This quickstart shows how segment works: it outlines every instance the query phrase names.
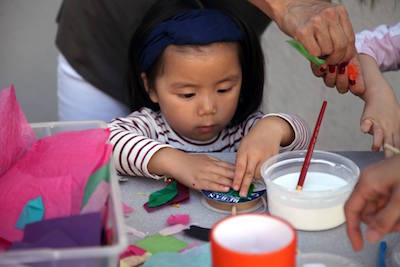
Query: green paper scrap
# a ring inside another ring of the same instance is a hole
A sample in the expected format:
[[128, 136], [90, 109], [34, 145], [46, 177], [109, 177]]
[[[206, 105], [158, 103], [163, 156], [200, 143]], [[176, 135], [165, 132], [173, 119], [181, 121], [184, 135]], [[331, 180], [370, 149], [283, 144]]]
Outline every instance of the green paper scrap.
[[81, 209], [85, 206], [97, 187], [100, 183], [102, 181], [108, 182], [110, 173], [109, 168], [109, 163], [107, 163], [107, 164], [103, 166], [90, 176], [86, 185], [83, 199], [81, 207]]
[[25, 205], [15, 226], [16, 228], [21, 229], [23, 230], [26, 224], [37, 222], [42, 220], [44, 215], [44, 208], [41, 196], [34, 199], [29, 201], [28, 201], [26, 205]]
[[211, 260], [211, 252], [210, 245], [211, 244], [207, 243], [202, 245], [180, 253], [159, 253], [148, 258], [142, 267], [160, 267], [158, 266], [169, 267], [181, 266], [190, 267], [212, 267]]
[[[223, 194], [230, 195], [236, 197], [238, 197], [243, 198], [239, 196], [239, 191], [233, 190], [232, 188], [227, 192]], [[249, 188], [248, 193], [246, 197], [242, 197], [244, 198], [248, 198], [252, 193], [254, 189], [254, 184], [252, 183]]]
[[326, 63], [326, 61], [317, 57], [311, 56], [310, 54], [304, 46], [299, 42], [297, 40], [291, 39], [292, 40], [287, 40], [288, 43], [300, 53], [310, 61], [319, 66]]
[[174, 181], [166, 186], [166, 187], [158, 191], [151, 193], [149, 197], [148, 206], [152, 208], [160, 206], [166, 203], [171, 200], [178, 194], [177, 183], [178, 182]]
[[154, 235], [138, 241], [134, 244], [140, 247], [153, 254], [159, 253], [162, 252], [178, 252], [182, 249], [186, 247], [188, 245], [187, 243], [176, 238], [172, 236], [163, 236], [159, 234]]

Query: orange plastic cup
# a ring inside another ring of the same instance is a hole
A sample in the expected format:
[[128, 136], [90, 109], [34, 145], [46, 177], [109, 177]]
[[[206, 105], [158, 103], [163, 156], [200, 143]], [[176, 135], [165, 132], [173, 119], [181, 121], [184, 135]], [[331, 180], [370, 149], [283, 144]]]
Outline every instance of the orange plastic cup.
[[211, 240], [212, 267], [242, 267], [244, 266], [255, 267], [275, 266], [280, 267], [295, 267], [295, 262], [297, 238], [296, 232], [292, 226], [282, 219], [264, 214], [245, 214], [241, 215], [231, 216], [220, 221], [212, 228], [210, 240]]

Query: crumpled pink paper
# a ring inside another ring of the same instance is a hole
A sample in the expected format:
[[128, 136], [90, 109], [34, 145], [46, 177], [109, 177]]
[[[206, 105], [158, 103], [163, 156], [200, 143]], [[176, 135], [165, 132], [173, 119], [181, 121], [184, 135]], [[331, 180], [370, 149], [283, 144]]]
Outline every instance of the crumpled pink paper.
[[14, 89], [11, 87], [0, 92], [0, 146], [1, 150], [0, 157], [0, 191], [0, 239], [10, 242], [22, 240], [23, 231], [14, 227], [20, 214], [27, 202], [38, 197], [42, 197], [44, 209], [44, 219], [54, 218], [79, 214], [87, 181], [93, 173], [109, 161], [112, 148], [107, 142], [110, 130], [104, 129], [93, 129], [81, 131], [64, 132], [35, 141], [34, 133], [22, 112], [16, 99]]
[[18, 103], [13, 84], [11, 87], [1, 90], [0, 91], [0, 151], [0, 177], [15, 163], [19, 160], [26, 151], [32, 146], [36, 139], [35, 138], [34, 132], [28, 123], [24, 114]]
[[92, 129], [83, 131], [67, 132], [45, 138], [37, 141], [29, 151], [9, 170], [0, 178], [0, 216], [1, 220], [0, 229], [0, 237], [10, 241], [17, 241], [22, 238], [23, 232], [14, 226], [26, 202], [37, 197], [42, 196], [45, 210], [44, 219], [79, 214], [84, 192], [85, 186], [90, 175], [101, 167], [107, 154], [109, 158], [111, 146], [106, 143], [110, 131], [103, 129]]

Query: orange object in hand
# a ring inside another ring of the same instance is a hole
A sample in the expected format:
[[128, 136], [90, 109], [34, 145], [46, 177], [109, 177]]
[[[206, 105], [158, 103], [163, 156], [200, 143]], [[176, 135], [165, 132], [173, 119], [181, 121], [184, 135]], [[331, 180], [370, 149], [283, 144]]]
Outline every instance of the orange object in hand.
[[349, 80], [355, 81], [356, 80], [358, 76], [358, 72], [357, 68], [354, 63], [349, 63], [347, 67], [348, 76]]

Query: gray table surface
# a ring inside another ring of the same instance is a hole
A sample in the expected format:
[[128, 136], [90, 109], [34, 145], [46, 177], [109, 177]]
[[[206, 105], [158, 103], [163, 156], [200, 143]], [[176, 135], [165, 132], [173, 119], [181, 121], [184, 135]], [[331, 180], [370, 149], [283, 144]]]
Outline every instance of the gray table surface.
[[[128, 181], [120, 183], [121, 187], [122, 199], [136, 210], [125, 220], [126, 224], [148, 234], [154, 234], [166, 226], [166, 221], [169, 215], [174, 214], [189, 213], [191, 218], [191, 224], [196, 224], [200, 226], [210, 228], [219, 220], [228, 215], [212, 211], [204, 206], [201, 202], [201, 195], [198, 191], [191, 190], [190, 195], [190, 200], [177, 208], [170, 206], [149, 214], [142, 207], [149, 197], [140, 193], [149, 194], [166, 186], [165, 183], [151, 179], [142, 177], [130, 177]], [[364, 248], [361, 252], [355, 253], [352, 249], [346, 234], [345, 225], [342, 225], [330, 230], [314, 232], [298, 231], [298, 249], [300, 253], [315, 252], [322, 252], [340, 255], [358, 262], [366, 266], [377, 266], [378, 248], [379, 244], [364, 244]], [[383, 159], [383, 154], [364, 151], [336, 151], [336, 153], [343, 155], [351, 159], [362, 169], [369, 164]], [[388, 243], [387, 257], [389, 257], [393, 247], [400, 248], [400, 234], [390, 234], [383, 239]], [[228, 161], [234, 161], [235, 153], [216, 153], [212, 155]], [[174, 236], [189, 243], [196, 241], [202, 243], [202, 241], [198, 241], [181, 233]], [[133, 236], [129, 236], [130, 242], [132, 243], [140, 239]]]

